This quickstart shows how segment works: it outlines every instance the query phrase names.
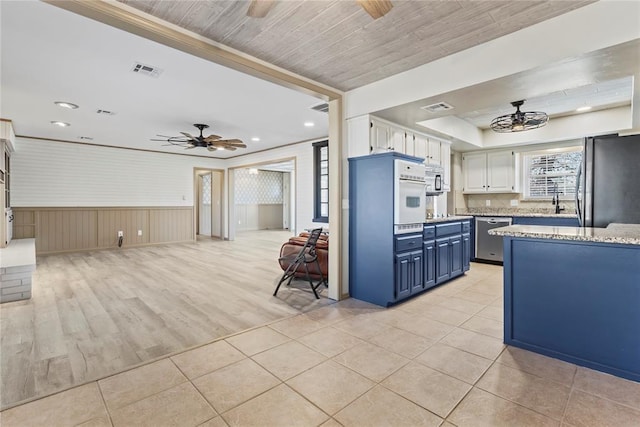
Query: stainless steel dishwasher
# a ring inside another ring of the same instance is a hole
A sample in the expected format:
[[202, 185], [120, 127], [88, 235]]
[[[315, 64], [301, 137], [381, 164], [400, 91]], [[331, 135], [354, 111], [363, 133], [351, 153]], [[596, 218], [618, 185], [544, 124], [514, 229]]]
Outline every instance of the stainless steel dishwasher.
[[512, 224], [512, 218], [498, 217], [476, 217], [476, 240], [475, 244], [476, 248], [476, 257], [477, 259], [503, 262], [503, 240], [502, 236], [494, 236], [487, 233], [490, 229], [508, 226]]

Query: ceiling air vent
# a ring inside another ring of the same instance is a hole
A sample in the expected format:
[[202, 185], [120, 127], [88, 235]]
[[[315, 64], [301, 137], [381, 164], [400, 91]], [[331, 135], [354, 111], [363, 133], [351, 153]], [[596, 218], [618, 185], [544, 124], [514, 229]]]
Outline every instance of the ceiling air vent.
[[105, 115], [112, 116], [116, 114], [116, 113], [111, 111], [102, 109], [98, 109], [97, 111], [96, 109], [96, 113], [101, 115]]
[[427, 111], [431, 113], [438, 113], [444, 111], [450, 110], [454, 108], [453, 106], [445, 102], [439, 102], [433, 104], [421, 107], [420, 108]]
[[328, 103], [321, 103], [323, 104], [319, 104], [312, 107], [310, 108], [313, 110], [321, 112], [328, 113], [329, 107]]
[[135, 63], [131, 71], [138, 74], [144, 75], [155, 78], [158, 78], [163, 71], [163, 70], [157, 67], [152, 66], [139, 63]]

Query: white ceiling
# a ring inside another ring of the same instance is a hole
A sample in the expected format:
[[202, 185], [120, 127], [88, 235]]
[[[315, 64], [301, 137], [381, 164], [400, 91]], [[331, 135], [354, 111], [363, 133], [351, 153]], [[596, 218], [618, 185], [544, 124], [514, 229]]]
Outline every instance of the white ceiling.
[[[91, 143], [184, 154], [226, 158], [296, 142], [324, 138], [328, 133], [328, 115], [309, 109], [322, 102], [310, 96], [255, 78], [41, 2], [31, 1], [13, 2], [1, 1], [1, 117], [13, 120], [17, 135], [82, 142], [81, 136], [93, 137]], [[573, 113], [578, 106], [590, 104], [595, 110], [630, 104], [633, 83], [629, 76], [637, 72], [640, 62], [640, 39], [503, 78], [376, 112], [381, 117], [414, 128], [419, 122], [447, 115], [454, 115], [480, 128], [486, 128], [493, 117], [513, 112], [510, 101], [527, 99], [523, 111], [542, 110], [554, 117]], [[212, 126], [204, 132], [243, 140], [249, 147], [233, 152], [209, 152], [202, 148], [190, 150], [149, 141], [157, 135], [178, 135], [182, 131], [197, 133], [192, 123], [205, 123]], [[158, 79], [131, 73], [135, 61], [163, 69]], [[454, 110], [434, 115], [418, 108], [441, 100], [453, 104]], [[53, 105], [54, 101], [67, 101], [81, 105], [79, 110], [67, 110]], [[53, 119], [72, 123], [68, 128], [53, 127], [50, 123]], [[488, 11], [493, 6], [501, 8], [504, 2], [481, 2]], [[96, 109], [115, 111], [113, 116], [97, 115]], [[178, 2], [154, 2], [154, 7], [164, 7]], [[304, 121], [314, 121], [315, 127], [303, 127]], [[251, 137], [260, 137], [260, 142], [252, 142]]]
[[[468, 122], [481, 129], [487, 129], [492, 119], [500, 115], [513, 113], [515, 109], [509, 102], [525, 99], [525, 103], [521, 111], [543, 111], [550, 115], [550, 119], [579, 113], [575, 111], [578, 107], [589, 105], [592, 111], [630, 105], [634, 91], [634, 75], [640, 67], [640, 38], [636, 40], [595, 51], [530, 70], [432, 97], [415, 101], [376, 112], [374, 114], [391, 121], [415, 128], [416, 122], [427, 127], [429, 120], [447, 116], [455, 116]], [[419, 108], [439, 102], [445, 102], [453, 106], [453, 110], [431, 113]]]
[[[1, 116], [13, 121], [16, 134], [25, 136], [82, 142], [81, 136], [94, 138], [90, 143], [223, 158], [297, 142], [325, 137], [328, 132], [328, 115], [309, 109], [322, 101], [302, 93], [255, 78], [41, 2], [31, 1], [3, 2], [1, 17]], [[191, 150], [150, 141], [157, 134], [176, 136], [181, 131], [197, 134], [194, 123], [210, 124], [204, 135], [214, 133], [225, 138], [239, 138], [247, 144], [247, 149], [210, 153], [204, 148]], [[136, 61], [164, 70], [158, 78], [136, 74], [131, 71]], [[68, 110], [54, 105], [54, 101], [66, 101], [80, 105], [78, 110]], [[70, 127], [62, 128], [51, 125], [51, 120], [71, 123]], [[112, 111], [116, 115], [108, 116], [96, 114], [97, 109]], [[305, 120], [315, 122], [315, 127], [304, 127]], [[251, 137], [259, 137], [261, 142], [252, 142]]]

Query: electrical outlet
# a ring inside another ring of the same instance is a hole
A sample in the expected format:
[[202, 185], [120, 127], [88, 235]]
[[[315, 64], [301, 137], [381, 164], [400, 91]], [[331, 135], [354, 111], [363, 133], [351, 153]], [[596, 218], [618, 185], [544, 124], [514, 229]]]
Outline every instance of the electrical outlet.
[[518, 206], [519, 203], [517, 199], [513, 199], [510, 201], [510, 205], [513, 207]]
[[123, 237], [123, 231], [118, 231], [117, 233], [117, 237]]
[[486, 200], [485, 202], [485, 206], [489, 207], [491, 205], [491, 201], [490, 200]]
[[138, 230], [137, 234], [138, 236], [142, 236], [142, 230]]

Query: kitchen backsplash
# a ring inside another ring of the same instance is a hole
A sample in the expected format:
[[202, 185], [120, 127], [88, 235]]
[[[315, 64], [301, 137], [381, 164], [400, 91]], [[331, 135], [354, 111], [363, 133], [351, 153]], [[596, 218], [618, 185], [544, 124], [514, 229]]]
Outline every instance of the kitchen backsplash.
[[[456, 213], [464, 213], [468, 212], [473, 213], [498, 212], [507, 214], [516, 212], [521, 213], [555, 213], [555, 207], [550, 200], [540, 201], [522, 200], [520, 194], [468, 194], [459, 196], [464, 199], [464, 204], [460, 203], [456, 205]], [[560, 207], [565, 209], [560, 213], [567, 214], [575, 213], [575, 202], [561, 199]], [[518, 204], [515, 206], [511, 205], [512, 200], [516, 200]], [[487, 207], [487, 199], [490, 203]]]

